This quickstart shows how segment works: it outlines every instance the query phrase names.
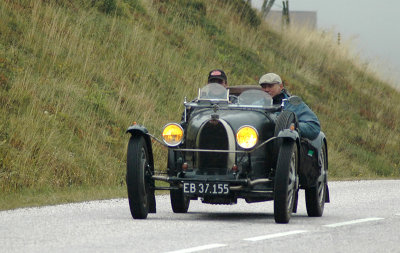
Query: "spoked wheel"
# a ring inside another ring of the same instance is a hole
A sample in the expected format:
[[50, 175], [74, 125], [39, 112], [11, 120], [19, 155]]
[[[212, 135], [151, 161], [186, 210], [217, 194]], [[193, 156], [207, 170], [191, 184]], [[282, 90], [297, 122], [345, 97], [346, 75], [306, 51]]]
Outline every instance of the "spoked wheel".
[[298, 181], [297, 177], [298, 157], [298, 151], [296, 143], [293, 141], [284, 140], [281, 146], [278, 157], [277, 166], [275, 175], [274, 190], [274, 216], [276, 223], [288, 223], [290, 219], [294, 206], [297, 189]]
[[134, 219], [146, 219], [149, 212], [149, 207], [153, 200], [154, 194], [151, 190], [151, 167], [149, 161], [149, 149], [143, 136], [139, 135], [135, 135], [130, 138], [128, 146], [127, 157], [127, 171], [126, 178], [128, 194], [129, 203], [131, 214]]
[[[183, 194], [183, 189], [179, 189], [175, 190], [170, 190], [170, 196], [172, 209], [174, 213], [187, 213], [189, 206], [190, 202], [190, 198], [189, 198]], [[168, 150], [168, 170], [169, 168], [168, 174], [171, 175], [176, 176], [177, 172], [176, 159], [176, 155], [174, 151], [170, 150]]]
[[313, 217], [321, 217], [323, 213], [324, 209], [326, 193], [327, 189], [327, 165], [328, 165], [326, 148], [325, 145], [322, 145], [322, 149], [320, 154], [320, 158], [322, 163], [320, 170], [320, 174], [316, 181], [317, 181], [315, 186], [307, 188], [305, 191], [306, 203], [306, 207], [308, 216]]

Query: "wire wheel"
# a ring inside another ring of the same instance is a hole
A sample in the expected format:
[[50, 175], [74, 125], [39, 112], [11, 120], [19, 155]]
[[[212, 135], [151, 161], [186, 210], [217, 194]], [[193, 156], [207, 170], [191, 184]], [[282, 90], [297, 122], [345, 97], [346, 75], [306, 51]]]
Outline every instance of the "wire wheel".
[[149, 204], [151, 195], [150, 192], [150, 183], [148, 179], [149, 163], [149, 155], [148, 148], [143, 136], [139, 135], [135, 135], [130, 138], [128, 146], [127, 157], [127, 169], [126, 180], [128, 193], [128, 197], [131, 214], [134, 219], [146, 219], [149, 212]]
[[[183, 190], [181, 187], [180, 189], [176, 189], [170, 190], [170, 194], [171, 206], [174, 213], [187, 213], [189, 206], [190, 202], [190, 198], [184, 195]], [[176, 155], [175, 151], [169, 150], [168, 151], [168, 174], [174, 176], [176, 176], [177, 172]]]
[[277, 165], [274, 182], [274, 218], [277, 223], [288, 223], [291, 217], [295, 201], [296, 194], [297, 190], [297, 179], [298, 157], [298, 151], [297, 146], [295, 142], [291, 140], [283, 140], [282, 145], [279, 151]]
[[313, 217], [321, 217], [323, 214], [325, 202], [327, 187], [327, 165], [328, 165], [326, 148], [325, 145], [322, 145], [322, 149], [320, 154], [320, 158], [321, 162], [320, 174], [316, 180], [315, 186], [307, 188], [305, 191], [306, 203], [306, 207], [308, 216]]

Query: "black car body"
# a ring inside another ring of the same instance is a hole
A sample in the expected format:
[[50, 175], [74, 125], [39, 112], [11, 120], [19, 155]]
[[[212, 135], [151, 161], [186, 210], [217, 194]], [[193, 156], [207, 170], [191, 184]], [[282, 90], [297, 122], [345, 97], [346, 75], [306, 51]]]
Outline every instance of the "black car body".
[[[327, 182], [327, 172], [328, 166], [326, 137], [322, 132], [316, 139], [312, 141], [302, 138], [297, 130], [298, 124], [296, 116], [293, 112], [283, 110], [283, 106], [273, 105], [271, 97], [256, 86], [238, 86], [227, 89], [218, 84], [210, 84], [199, 90], [198, 98], [191, 102], [186, 102], [182, 123], [168, 123], [164, 128], [162, 141], [149, 134], [145, 127], [133, 124], [127, 131], [132, 135], [128, 146], [127, 169], [127, 184], [130, 207], [133, 218], [146, 218], [148, 213], [156, 211], [154, 191], [158, 189], [170, 190], [172, 208], [175, 213], [186, 213], [191, 200], [201, 199], [202, 203], [217, 204], [235, 204], [239, 198], [245, 199], [247, 203], [274, 200], [274, 219], [279, 223], [287, 223], [297, 208], [297, 198], [299, 189], [305, 189], [308, 216], [322, 216], [325, 202], [329, 202], [329, 194]], [[151, 143], [151, 138], [168, 147], [168, 162], [167, 175], [155, 175]], [[155, 180], [161, 180], [169, 183], [170, 187], [155, 187]], [[298, 97], [292, 97], [284, 103], [301, 103]]]

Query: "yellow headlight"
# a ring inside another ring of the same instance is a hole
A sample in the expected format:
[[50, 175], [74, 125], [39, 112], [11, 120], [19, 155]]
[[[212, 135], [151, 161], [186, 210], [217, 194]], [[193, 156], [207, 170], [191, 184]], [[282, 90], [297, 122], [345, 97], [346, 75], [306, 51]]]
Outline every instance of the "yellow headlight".
[[236, 135], [237, 141], [237, 142], [239, 145], [241, 147], [245, 149], [250, 149], [254, 147], [257, 143], [258, 139], [258, 135], [257, 130], [250, 126], [242, 126], [238, 131]]
[[175, 123], [170, 123], [172, 124], [167, 124], [164, 128], [162, 134], [163, 139], [166, 144], [170, 146], [175, 146], [179, 145], [182, 141], [183, 137], [183, 130], [181, 126]]

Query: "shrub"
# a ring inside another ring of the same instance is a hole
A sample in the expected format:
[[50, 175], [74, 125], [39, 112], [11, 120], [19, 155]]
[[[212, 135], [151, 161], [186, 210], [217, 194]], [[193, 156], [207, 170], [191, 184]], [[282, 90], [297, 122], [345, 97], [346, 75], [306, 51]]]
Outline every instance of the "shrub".
[[257, 13], [251, 6], [250, 4], [242, 0], [224, 0], [220, 2], [224, 2], [226, 4], [230, 4], [233, 6], [233, 10], [236, 11], [239, 16], [241, 20], [253, 27], [258, 27], [261, 23], [261, 19]]

